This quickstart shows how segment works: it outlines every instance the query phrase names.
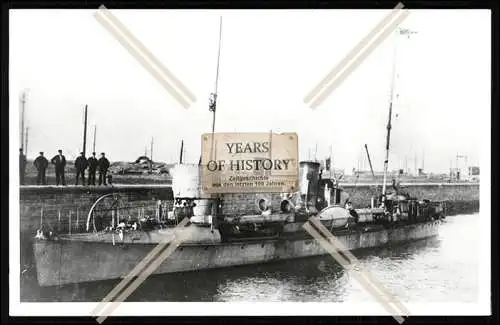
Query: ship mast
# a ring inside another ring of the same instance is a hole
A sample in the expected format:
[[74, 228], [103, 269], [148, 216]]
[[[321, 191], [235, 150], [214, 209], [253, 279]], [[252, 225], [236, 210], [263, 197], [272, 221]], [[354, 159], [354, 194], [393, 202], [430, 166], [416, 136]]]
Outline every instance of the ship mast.
[[[385, 150], [386, 150], [384, 163], [383, 186], [382, 191], [383, 201], [384, 206], [385, 204], [386, 190], [386, 186], [388, 166], [389, 153], [390, 143], [390, 132], [392, 127], [391, 122], [392, 117], [393, 97], [395, 78], [395, 65], [396, 59], [394, 56], [393, 69], [393, 73], [391, 85], [390, 101], [389, 108], [389, 113], [387, 127], [386, 146]], [[396, 57], [396, 46], [394, 52]]]
[[220, 17], [219, 36], [219, 41], [217, 61], [215, 88], [214, 93], [210, 93], [209, 106], [209, 111], [213, 112], [212, 129], [212, 135], [211, 156], [211, 160], [215, 159], [214, 158], [213, 156], [214, 150], [214, 136], [215, 128], [216, 114], [216, 110], [218, 91], [219, 71], [220, 55], [221, 47], [222, 25], [222, 17]]
[[392, 112], [394, 97], [394, 93], [396, 74], [396, 66], [398, 38], [399, 35], [408, 35], [408, 39], [410, 34], [417, 33], [408, 29], [402, 29], [398, 28], [396, 30], [394, 51], [393, 60], [393, 67], [391, 85], [390, 99], [389, 108], [389, 113], [387, 126], [386, 147], [386, 151], [384, 163], [384, 170], [383, 181], [382, 196], [383, 200], [382, 203], [385, 207], [386, 191], [386, 186], [388, 167], [389, 154], [390, 144], [390, 132], [392, 127], [391, 123], [392, 117]]
[[387, 174], [388, 168], [388, 164], [390, 144], [390, 132], [392, 127], [391, 122], [392, 116], [393, 98], [395, 82], [396, 72], [397, 45], [398, 36], [401, 30], [396, 29], [395, 42], [393, 60], [392, 74], [391, 85], [390, 98], [389, 109], [389, 113], [387, 127], [386, 146], [385, 151], [384, 170], [383, 176], [382, 199], [383, 197], [382, 203], [385, 207], [386, 189]]

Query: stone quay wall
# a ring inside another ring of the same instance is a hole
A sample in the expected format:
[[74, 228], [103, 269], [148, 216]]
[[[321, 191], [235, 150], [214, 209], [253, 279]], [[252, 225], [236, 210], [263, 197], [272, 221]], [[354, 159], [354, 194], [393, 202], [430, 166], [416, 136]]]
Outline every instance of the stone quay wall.
[[[102, 187], [76, 186], [21, 186], [20, 191], [20, 220], [21, 232], [28, 232], [34, 235], [42, 223], [55, 227], [67, 225], [71, 222], [72, 231], [83, 230], [91, 206], [102, 196], [113, 193], [117, 194], [120, 199], [119, 203], [120, 211], [129, 215], [143, 215], [156, 216], [159, 199], [170, 209], [173, 203], [173, 193], [170, 185], [115, 185]], [[401, 184], [401, 190], [408, 193], [412, 196], [433, 201], [447, 201], [447, 214], [464, 213], [478, 211], [480, 192], [478, 183], [456, 183], [424, 184]], [[246, 194], [223, 194], [223, 214], [253, 214], [258, 213], [258, 199], [265, 198], [270, 202], [272, 211], [280, 211], [281, 197], [279, 193], [252, 193]], [[381, 193], [381, 188], [370, 184], [345, 184], [341, 186], [356, 208], [370, 207], [372, 197]], [[110, 195], [99, 203], [99, 207], [110, 207], [114, 196]]]

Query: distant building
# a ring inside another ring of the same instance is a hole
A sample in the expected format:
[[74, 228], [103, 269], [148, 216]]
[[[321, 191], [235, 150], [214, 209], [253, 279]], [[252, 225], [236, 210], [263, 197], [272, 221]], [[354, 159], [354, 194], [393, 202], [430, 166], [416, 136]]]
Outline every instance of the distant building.
[[467, 156], [465, 155], [461, 155], [457, 154], [455, 167], [450, 169], [450, 179], [456, 181], [466, 181], [470, 179], [469, 174], [469, 167], [467, 161]]
[[479, 166], [469, 166], [468, 169], [468, 175], [469, 179], [474, 180], [479, 180], [480, 178], [480, 170]]
[[322, 177], [326, 179], [326, 178], [330, 178], [339, 177], [340, 175], [344, 175], [344, 169], [338, 169], [334, 168], [329, 171], [327, 170], [323, 170]]
[[479, 180], [479, 167], [473, 166], [469, 166], [471, 167], [461, 167], [451, 168], [450, 171], [450, 179], [453, 181], [464, 181], [475, 180]]

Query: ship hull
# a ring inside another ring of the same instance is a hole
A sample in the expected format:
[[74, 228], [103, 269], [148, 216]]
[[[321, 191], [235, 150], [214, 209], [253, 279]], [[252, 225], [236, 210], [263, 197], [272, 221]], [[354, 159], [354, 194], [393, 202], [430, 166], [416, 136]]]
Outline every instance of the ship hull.
[[[41, 286], [49, 286], [123, 278], [129, 274], [157, 244], [153, 243], [139, 243], [113, 244], [97, 241], [59, 240], [35, 240], [33, 244], [38, 281]], [[310, 236], [299, 238], [282, 238], [254, 241], [245, 241], [226, 243], [184, 244], [178, 247], [167, 259], [163, 261], [153, 274], [161, 274], [221, 268], [316, 256], [328, 254], [319, 243]], [[346, 249], [353, 251], [358, 249], [376, 247], [437, 236], [440, 220], [421, 223], [405, 225], [396, 228], [367, 231], [363, 229], [341, 234], [332, 233], [342, 242]]]

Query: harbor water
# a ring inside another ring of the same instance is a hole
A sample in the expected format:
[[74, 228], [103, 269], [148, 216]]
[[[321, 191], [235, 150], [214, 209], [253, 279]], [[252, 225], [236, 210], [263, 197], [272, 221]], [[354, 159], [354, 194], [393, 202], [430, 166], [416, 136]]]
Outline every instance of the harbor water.
[[[313, 302], [371, 302], [375, 299], [329, 255], [326, 256], [277, 262], [265, 265], [249, 266], [177, 274], [150, 276], [126, 301], [242, 302], [247, 301], [265, 302], [280, 301]], [[402, 302], [476, 302], [478, 297], [479, 231], [479, 214], [450, 216], [441, 227], [439, 236], [433, 238], [391, 247], [377, 248], [354, 252], [363, 267], [379, 280]], [[82, 302], [94, 302], [102, 300], [120, 280], [94, 282], [42, 288], [37, 285], [35, 269], [31, 267], [21, 275], [21, 302], [75, 301]]]

